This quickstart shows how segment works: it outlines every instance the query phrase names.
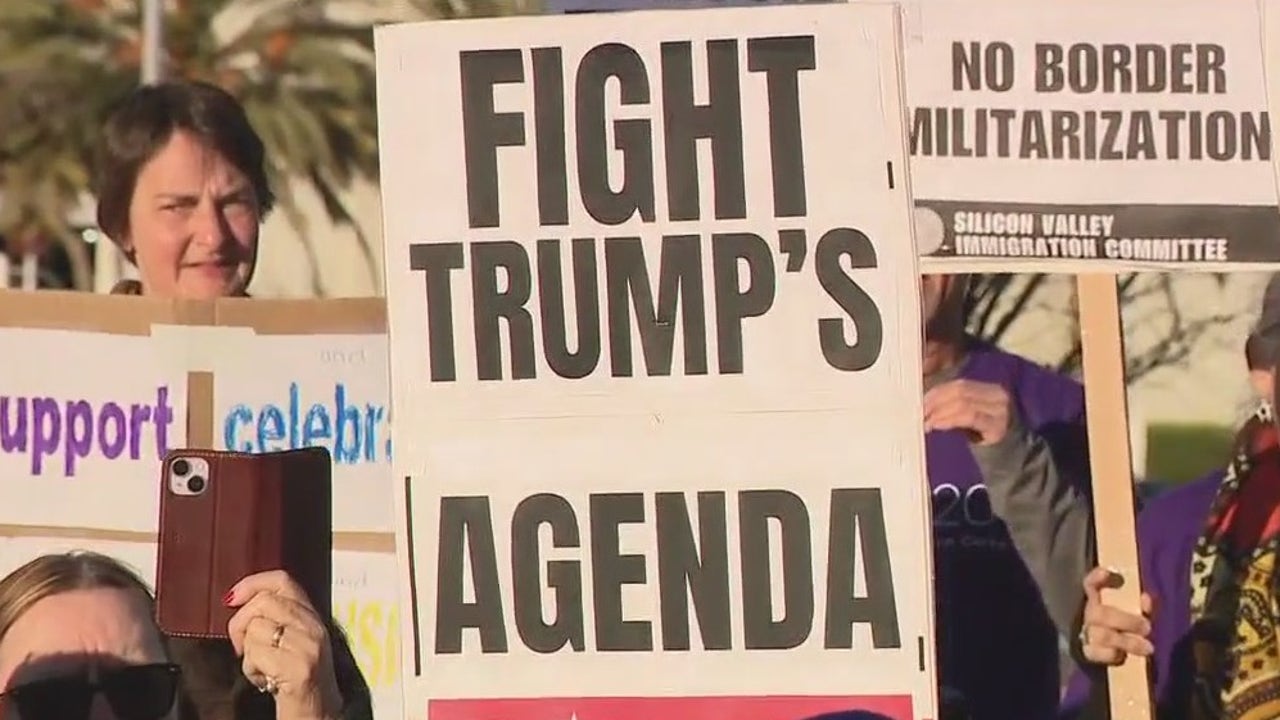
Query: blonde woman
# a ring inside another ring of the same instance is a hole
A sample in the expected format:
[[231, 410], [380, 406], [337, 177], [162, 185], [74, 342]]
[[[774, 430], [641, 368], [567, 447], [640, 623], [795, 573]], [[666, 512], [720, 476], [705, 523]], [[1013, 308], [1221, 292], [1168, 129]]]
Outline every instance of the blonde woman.
[[0, 581], [0, 716], [25, 720], [167, 720], [178, 717], [180, 670], [170, 659], [164, 638], [153, 619], [152, 597], [147, 587], [133, 572], [111, 558], [92, 553], [42, 555]]

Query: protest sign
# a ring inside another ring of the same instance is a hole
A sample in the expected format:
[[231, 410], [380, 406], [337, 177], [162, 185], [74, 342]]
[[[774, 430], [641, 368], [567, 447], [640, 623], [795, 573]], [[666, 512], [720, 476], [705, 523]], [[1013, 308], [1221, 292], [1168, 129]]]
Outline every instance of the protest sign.
[[104, 527], [125, 532], [154, 530], [158, 511], [156, 484], [158, 461], [169, 448], [182, 447], [186, 440], [187, 370], [156, 351], [150, 339], [150, 325], [183, 323], [191, 318], [187, 308], [167, 301], [57, 293], [48, 296], [0, 290], [0, 341], [8, 350], [0, 360], [0, 472], [0, 518], [33, 526]]
[[156, 525], [158, 462], [166, 450], [189, 445], [253, 453], [323, 444], [335, 459], [335, 530], [340, 533], [363, 532], [383, 533], [381, 551], [392, 552], [390, 495], [380, 498], [374, 488], [390, 483], [390, 417], [387, 393], [385, 311], [380, 300], [277, 301], [225, 299], [214, 302], [179, 302], [133, 297], [11, 292], [0, 295], [0, 331], [14, 348], [30, 348], [30, 352], [8, 354], [1, 363], [6, 391], [0, 395], [0, 456], [9, 477], [0, 493], [14, 493], [1, 511], [21, 512], [24, 523], [148, 532]]
[[[913, 191], [917, 199], [916, 232], [924, 268], [932, 272], [1079, 272], [1079, 318], [1085, 382], [1089, 389], [1089, 430], [1100, 558], [1127, 578], [1138, 577], [1129, 453], [1122, 340], [1114, 275], [1093, 273], [1129, 269], [1241, 269], [1280, 260], [1269, 116], [1255, 5], [1196, 2], [1108, 4], [917, 0], [904, 4]], [[1112, 672], [1113, 713], [1133, 718], [1150, 717], [1146, 671], [1140, 659]], [[1139, 583], [1129, 582], [1107, 593], [1108, 602], [1137, 612]], [[609, 10], [677, 6], [679, 0], [618, 0]], [[1269, 51], [1275, 55], [1279, 11], [1270, 0]], [[582, 11], [574, 0], [547, 3], [551, 12]]]
[[329, 449], [333, 459], [334, 580], [333, 608], [373, 693], [375, 716], [399, 717], [401, 712], [400, 662], [392, 490], [390, 412], [384, 302], [379, 299], [339, 299], [322, 301], [228, 300], [220, 302], [215, 320], [221, 326], [251, 330], [235, 345], [225, 346], [214, 364], [212, 446], [240, 452], [260, 452], [319, 445]]
[[[384, 302], [372, 298], [319, 301], [250, 300], [222, 300], [216, 321], [221, 325], [249, 330], [240, 337], [241, 348], [223, 346], [214, 362], [213, 445], [216, 449], [244, 452], [261, 452], [312, 446], [326, 446], [333, 458], [335, 532], [339, 532], [337, 543], [394, 553], [390, 455], [391, 446]], [[379, 537], [357, 536], [352, 533], [376, 533]]]
[[1214, 4], [1201, 0], [1175, 0], [1169, 3], [1017, 2], [1010, 0], [914, 0], [906, 27], [907, 96], [911, 106], [912, 178], [918, 211], [915, 228], [926, 268], [947, 271], [962, 267], [1001, 271], [1084, 271], [1110, 269], [1228, 269], [1245, 263], [1280, 262], [1280, 229], [1256, 4]]
[[[1242, 269], [1280, 260], [1280, 227], [1256, 4], [1181, 0], [1170, 3], [1039, 2], [916, 0], [905, 28], [917, 237], [925, 268], [932, 271], [1077, 272], [1079, 322], [1087, 400], [1098, 562], [1116, 570], [1126, 581], [1104, 592], [1105, 602], [1138, 613], [1140, 584], [1135, 534], [1122, 332], [1114, 271], [1149, 269], [1196, 270]], [[1110, 672], [1111, 714], [1139, 720], [1153, 715], [1145, 660], [1134, 656]]]
[[0, 462], [6, 463], [6, 481], [0, 485], [0, 537], [7, 538], [0, 560], [2, 574], [43, 552], [87, 548], [123, 557], [153, 578], [161, 458], [168, 448], [197, 447], [256, 452], [323, 444], [334, 456], [334, 609], [374, 694], [376, 711], [394, 716], [400, 712], [399, 661], [391, 487], [385, 308], [381, 300], [274, 301], [241, 299], [198, 302], [69, 293], [0, 293], [0, 333], [16, 351], [0, 359], [4, 388], [0, 398]]
[[638, 13], [623, 24], [599, 14], [408, 24], [376, 30], [380, 143], [393, 392], [396, 402], [397, 543], [401, 564], [405, 709], [407, 718], [762, 718], [862, 708], [889, 718], [935, 717], [927, 492], [923, 475], [918, 270], [911, 232], [896, 6], [814, 6]]
[[[917, 236], [926, 269], [947, 272], [969, 269], [992, 271], [1096, 270], [1109, 267], [1225, 269], [1241, 263], [1280, 262], [1280, 216], [1275, 212], [1277, 183], [1272, 173], [1270, 134], [1256, 6], [1244, 3], [1224, 11], [1201, 0], [1179, 0], [1156, 11], [1141, 1], [1120, 6], [1089, 0], [1081, 4], [1000, 0], [915, 0], [905, 3], [907, 86]], [[754, 0], [609, 0], [545, 0], [547, 13], [765, 4]], [[998, 27], [986, 19], [1001, 16]]]

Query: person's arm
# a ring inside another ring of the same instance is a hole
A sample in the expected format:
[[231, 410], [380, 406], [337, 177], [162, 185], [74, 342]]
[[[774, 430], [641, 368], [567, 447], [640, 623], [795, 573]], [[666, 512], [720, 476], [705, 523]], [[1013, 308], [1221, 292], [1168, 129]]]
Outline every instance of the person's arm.
[[973, 437], [972, 450], [988, 492], [994, 514], [1005, 522], [1014, 544], [1040, 590], [1051, 620], [1061, 633], [1068, 633], [1080, 604], [1081, 591], [1079, 581], [1095, 564], [1091, 501], [1089, 497], [1087, 431], [1082, 417], [1042, 426], [1033, 434], [1023, 426], [1015, 398], [1000, 384], [960, 379], [938, 384], [925, 392], [925, 430], [964, 430]]
[[[1063, 469], [1062, 452], [1056, 455], [1045, 438], [1026, 429], [1015, 413], [1011, 412], [1008, 431], [998, 442], [988, 445], [973, 445], [973, 452], [988, 490], [994, 514], [1005, 522], [1013, 542], [1040, 590], [1051, 619], [1060, 632], [1070, 638], [1082, 603], [1080, 580], [1095, 564], [1095, 554], [1091, 499], [1081, 488], [1086, 481], [1071, 477]], [[1087, 462], [1087, 449], [1070, 447], [1071, 454], [1081, 453], [1080, 464]], [[1082, 440], [1084, 431], [1082, 423], [1078, 430]], [[1064, 428], [1065, 433], [1078, 428]]]

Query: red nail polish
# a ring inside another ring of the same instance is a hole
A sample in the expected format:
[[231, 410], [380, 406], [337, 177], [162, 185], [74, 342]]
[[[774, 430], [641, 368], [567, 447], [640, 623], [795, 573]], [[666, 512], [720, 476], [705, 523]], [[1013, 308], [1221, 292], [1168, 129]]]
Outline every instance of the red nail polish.
[[227, 592], [222, 601], [225, 606], [230, 606], [232, 601], [234, 598], [234, 589]]

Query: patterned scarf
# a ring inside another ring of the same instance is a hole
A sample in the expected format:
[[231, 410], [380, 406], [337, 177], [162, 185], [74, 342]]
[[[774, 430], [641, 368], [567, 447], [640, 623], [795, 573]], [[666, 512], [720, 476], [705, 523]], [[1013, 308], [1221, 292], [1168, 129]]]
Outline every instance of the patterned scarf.
[[1263, 406], [1243, 426], [1237, 438], [1235, 453], [1214, 500], [1205, 533], [1195, 547], [1191, 572], [1192, 641], [1195, 681], [1189, 716], [1195, 720], [1273, 720], [1280, 717], [1280, 604], [1276, 603], [1280, 580], [1276, 561], [1280, 543], [1280, 435], [1270, 403]]

